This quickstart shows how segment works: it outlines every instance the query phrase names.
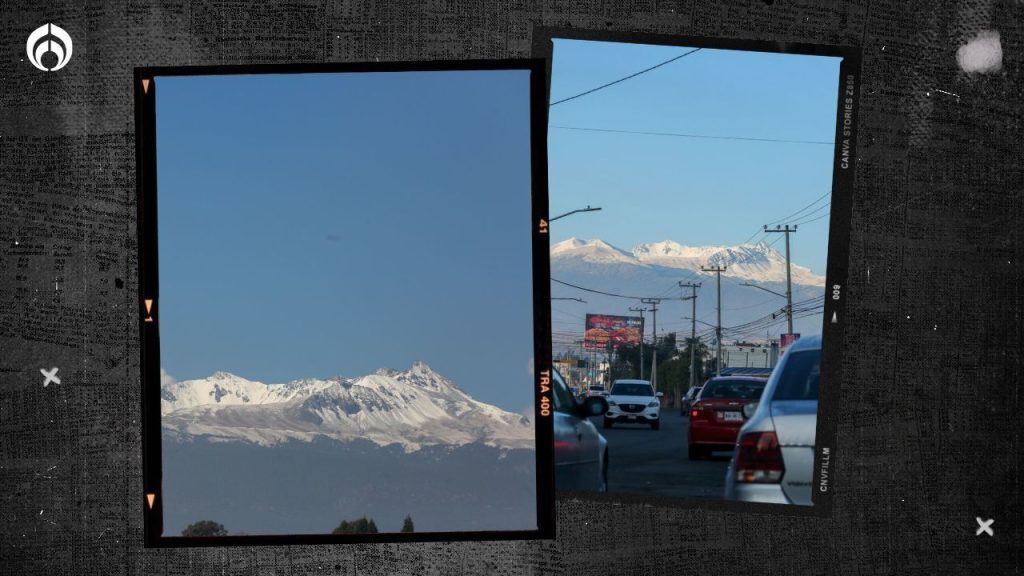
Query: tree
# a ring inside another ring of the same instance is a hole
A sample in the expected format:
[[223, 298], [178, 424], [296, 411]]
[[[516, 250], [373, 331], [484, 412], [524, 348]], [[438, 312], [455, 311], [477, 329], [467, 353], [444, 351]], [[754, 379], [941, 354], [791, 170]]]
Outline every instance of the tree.
[[333, 530], [331, 534], [362, 533], [378, 533], [378, 529], [373, 519], [369, 519], [365, 516], [352, 521], [343, 520], [338, 527]]
[[[713, 359], [708, 358], [710, 353], [707, 345], [698, 339], [696, 344], [695, 355], [696, 375], [695, 381], [697, 386], [701, 386], [710, 374], [713, 373], [713, 366], [709, 366], [709, 362], [713, 363]], [[678, 354], [683, 363], [683, 383], [681, 387], [683, 392], [689, 389], [689, 378], [690, 356], [691, 342], [687, 336], [687, 342], [685, 348]]]
[[202, 520], [193, 523], [188, 526], [182, 531], [181, 535], [187, 537], [225, 536], [229, 534], [224, 526], [216, 522], [209, 520]]
[[407, 515], [404, 520], [403, 525], [400, 532], [405, 533], [410, 533], [414, 532], [414, 525], [410, 515]]

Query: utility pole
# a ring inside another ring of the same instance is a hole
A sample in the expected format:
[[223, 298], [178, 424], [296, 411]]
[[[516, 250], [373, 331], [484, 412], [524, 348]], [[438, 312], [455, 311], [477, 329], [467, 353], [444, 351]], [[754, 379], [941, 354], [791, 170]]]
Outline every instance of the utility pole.
[[[652, 334], [653, 335], [652, 342], [652, 361], [657, 362], [656, 355], [657, 357], [657, 347], [656, 314], [658, 310], [657, 306], [661, 300], [653, 298], [645, 298], [640, 301], [645, 304], [650, 304], [653, 319]], [[657, 383], [652, 381], [652, 386], [657, 390]], [[654, 368], [652, 365], [652, 377], [653, 375]]]
[[649, 309], [641, 307], [630, 307], [629, 310], [632, 311], [640, 312], [642, 323], [641, 321], [640, 342], [640, 379], [643, 380], [643, 320], [644, 318], [643, 313]]
[[612, 366], [613, 344], [610, 334], [607, 343], [607, 350], [606, 354], [607, 366], [607, 375], [605, 385], [605, 390], [609, 391], [611, 387], [612, 377]]
[[692, 304], [691, 321], [691, 336], [690, 343], [691, 351], [690, 374], [690, 388], [694, 387], [696, 382], [695, 365], [695, 352], [696, 344], [695, 329], [696, 319], [695, 308], [697, 295], [696, 290], [702, 284], [684, 283], [680, 281], [679, 286], [683, 288], [688, 287], [692, 289], [692, 294], [689, 298]]
[[653, 337], [653, 344], [656, 350], [657, 342], [656, 319], [656, 314], [658, 310], [657, 306], [662, 301], [659, 299], [649, 298], [640, 299], [642, 303], [652, 305], [651, 309], [653, 318], [653, 329], [652, 333]]
[[790, 238], [790, 233], [797, 232], [797, 225], [794, 225], [791, 229], [787, 223], [783, 229], [780, 224], [773, 230], [769, 230], [766, 224], [763, 230], [768, 233], [784, 233], [786, 245], [787, 277], [787, 291], [786, 289], [787, 305], [788, 333], [793, 335], [793, 326], [791, 278]]
[[717, 275], [717, 313], [716, 342], [717, 352], [716, 369], [717, 375], [721, 376], [722, 355], [721, 346], [721, 272], [725, 271], [726, 267], [707, 268], [702, 266], [701, 270], [707, 272], [715, 272]]

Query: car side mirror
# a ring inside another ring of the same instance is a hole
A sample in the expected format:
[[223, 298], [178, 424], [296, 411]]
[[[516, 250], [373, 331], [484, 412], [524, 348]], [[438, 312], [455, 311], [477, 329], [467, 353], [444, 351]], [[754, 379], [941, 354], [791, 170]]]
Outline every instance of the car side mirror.
[[656, 397], [663, 397], [664, 395], [664, 393], [659, 391], [659, 392], [656, 393]]
[[609, 407], [607, 400], [602, 396], [592, 396], [587, 398], [580, 404], [582, 415], [585, 417], [595, 416], [603, 414], [608, 411]]
[[742, 413], [745, 420], [749, 420], [755, 412], [758, 406], [758, 402], [751, 402], [744, 405], [742, 409]]

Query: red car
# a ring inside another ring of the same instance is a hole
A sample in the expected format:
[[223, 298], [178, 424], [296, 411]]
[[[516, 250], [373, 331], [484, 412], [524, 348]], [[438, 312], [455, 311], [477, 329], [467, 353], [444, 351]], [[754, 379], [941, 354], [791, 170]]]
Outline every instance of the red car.
[[690, 412], [688, 435], [688, 456], [691, 461], [709, 456], [712, 450], [732, 450], [736, 442], [738, 433], [744, 422], [742, 410], [744, 405], [758, 401], [767, 382], [764, 378], [733, 376], [722, 376], [709, 379], [702, 388], [693, 402]]

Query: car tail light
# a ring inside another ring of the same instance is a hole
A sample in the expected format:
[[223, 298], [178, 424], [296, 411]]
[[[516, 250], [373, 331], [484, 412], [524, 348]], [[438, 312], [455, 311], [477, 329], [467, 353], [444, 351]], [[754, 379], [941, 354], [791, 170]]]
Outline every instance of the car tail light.
[[698, 418], [704, 416], [710, 416], [713, 410], [705, 406], [699, 402], [693, 404], [691, 411], [691, 418]]
[[780, 483], [785, 470], [781, 452], [775, 431], [749, 433], [744, 435], [740, 438], [735, 465], [737, 482], [754, 483]]

